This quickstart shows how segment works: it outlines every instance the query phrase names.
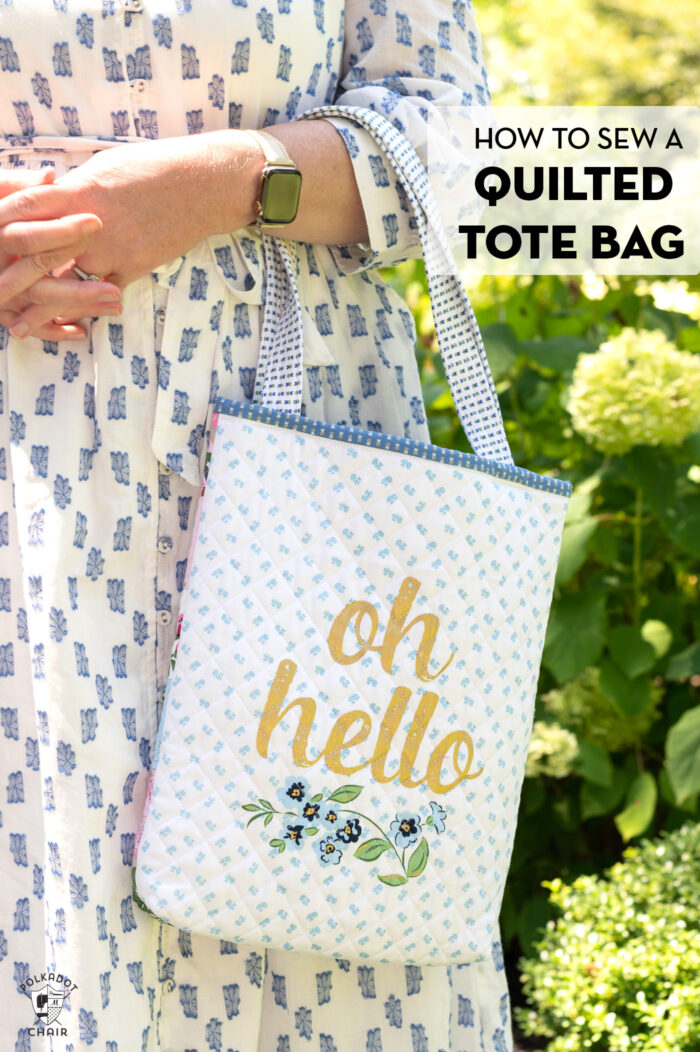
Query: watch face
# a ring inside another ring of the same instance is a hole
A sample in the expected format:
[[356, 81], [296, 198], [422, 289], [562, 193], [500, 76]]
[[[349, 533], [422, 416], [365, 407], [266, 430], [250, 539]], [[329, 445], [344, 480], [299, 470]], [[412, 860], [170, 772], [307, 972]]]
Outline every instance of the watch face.
[[261, 209], [261, 219], [264, 223], [273, 225], [290, 223], [295, 219], [297, 212], [302, 179], [301, 174], [298, 170], [286, 167], [270, 167], [265, 170], [262, 190]]

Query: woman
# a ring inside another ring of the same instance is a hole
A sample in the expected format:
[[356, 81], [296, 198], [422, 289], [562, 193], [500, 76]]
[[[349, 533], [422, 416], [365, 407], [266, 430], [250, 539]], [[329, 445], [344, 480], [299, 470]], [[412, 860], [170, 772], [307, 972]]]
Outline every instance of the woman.
[[487, 99], [476, 28], [465, 2], [318, 0], [160, 0], [27, 0], [0, 7], [0, 120], [6, 143], [0, 149], [0, 383], [0, 679], [7, 787], [4, 922], [0, 940], [5, 996], [0, 1028], [4, 1048], [29, 1049], [35, 1033], [29, 978], [51, 971], [69, 978], [73, 987], [51, 1047], [123, 1050], [259, 1050], [508, 1052], [512, 1045], [500, 944], [490, 960], [454, 969], [378, 966], [257, 950], [177, 932], [136, 909], [130, 893], [130, 869], [179, 604], [211, 408], [218, 394], [245, 401], [253, 398], [265, 283], [261, 239], [253, 223], [264, 156], [243, 130], [266, 126], [283, 143], [304, 177], [298, 216], [280, 230], [298, 261], [305, 339], [304, 410], [309, 416], [427, 439], [409, 313], [374, 271], [415, 250], [412, 216], [386, 159], [371, 136], [348, 117], [298, 121], [300, 115], [327, 102], [377, 109], [390, 117], [423, 154], [427, 107]]

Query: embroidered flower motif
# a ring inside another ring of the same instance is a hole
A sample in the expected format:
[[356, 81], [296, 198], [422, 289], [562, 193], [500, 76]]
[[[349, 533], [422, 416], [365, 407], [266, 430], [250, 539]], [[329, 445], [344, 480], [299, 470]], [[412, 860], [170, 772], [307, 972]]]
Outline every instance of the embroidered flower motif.
[[390, 832], [393, 837], [396, 844], [399, 848], [405, 848], [416, 842], [421, 832], [421, 821], [419, 815], [408, 813], [397, 814], [396, 819], [390, 824]]
[[329, 837], [313, 843], [323, 865], [336, 865], [340, 863], [343, 853], [338, 844], [333, 838]]
[[292, 777], [288, 779], [283, 788], [278, 790], [278, 797], [287, 808], [293, 808], [299, 811], [304, 802], [309, 800], [312, 794], [308, 783], [305, 779]]
[[318, 814], [320, 809], [319, 804], [315, 804], [312, 800], [306, 800], [302, 803], [301, 810], [301, 817], [307, 822], [314, 822], [318, 821]]
[[288, 840], [299, 848], [302, 842], [304, 834], [304, 828], [302, 824], [287, 824], [283, 829], [282, 836], [284, 840]]
[[446, 813], [445, 809], [435, 802], [430, 801], [431, 815], [426, 824], [431, 825], [437, 834], [444, 832], [445, 828], [445, 823]]
[[339, 827], [337, 831], [337, 838], [345, 844], [356, 843], [362, 834], [362, 828], [358, 818], [349, 818], [342, 827]]

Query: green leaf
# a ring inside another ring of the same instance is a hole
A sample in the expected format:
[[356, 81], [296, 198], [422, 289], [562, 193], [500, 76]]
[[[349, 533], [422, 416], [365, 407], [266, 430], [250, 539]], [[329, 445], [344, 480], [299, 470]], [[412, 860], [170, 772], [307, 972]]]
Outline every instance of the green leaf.
[[268, 812], [265, 816], [264, 821], [264, 827], [268, 827], [274, 816], [273, 812]]
[[259, 804], [267, 810], [272, 811], [273, 809], [272, 805], [269, 801], [259, 798]]
[[250, 803], [242, 805], [242, 809], [248, 812], [259, 811], [260, 809], [258, 804]]
[[579, 750], [574, 762], [574, 769], [587, 781], [606, 787], [612, 786], [613, 774], [613, 767], [609, 753], [598, 744], [586, 739], [580, 739], [579, 744]]
[[663, 799], [673, 807], [691, 814], [697, 814], [699, 798], [699, 793], [694, 793], [690, 796], [682, 800], [678, 799], [674, 791], [669, 778], [667, 769], [664, 766], [658, 773], [658, 781], [660, 794]]
[[674, 463], [666, 453], [654, 447], [644, 445], [633, 448], [625, 457], [625, 468], [632, 484], [642, 490], [644, 497], [658, 516], [663, 517], [674, 500], [675, 476]]
[[318, 827], [309, 826], [305, 830], [305, 836], [312, 837], [318, 833]]
[[564, 594], [553, 606], [548, 625], [542, 663], [554, 674], [559, 684], [574, 678], [589, 666], [595, 664], [602, 650], [605, 636], [606, 619], [605, 614], [605, 596], [595, 592]]
[[686, 711], [683, 715], [669, 730], [666, 741], [666, 767], [673, 790], [678, 800], [684, 801], [700, 790], [700, 705]]
[[662, 523], [670, 538], [685, 552], [700, 559], [700, 496], [694, 494], [682, 497], [676, 497], [671, 505], [665, 509]]
[[424, 871], [429, 857], [429, 849], [428, 844], [425, 838], [421, 838], [417, 848], [413, 852], [410, 856], [406, 870], [409, 877], [417, 877]]
[[555, 584], [559, 586], [566, 582], [579, 570], [586, 560], [590, 541], [599, 526], [596, 518], [590, 517], [565, 526], [563, 532], [560, 553], [556, 573]]
[[323, 793], [318, 793], [311, 798], [311, 802], [313, 803], [317, 803], [323, 800]]
[[518, 344], [515, 334], [509, 325], [502, 323], [483, 326], [481, 331], [488, 360], [494, 380], [498, 380], [508, 372], [515, 360], [518, 352]]
[[627, 841], [645, 832], [651, 823], [654, 816], [657, 799], [657, 788], [655, 779], [650, 772], [644, 771], [637, 776], [630, 787], [626, 799], [626, 805], [624, 810], [615, 816], [615, 823], [623, 839]]
[[373, 861], [381, 855], [385, 851], [391, 849], [391, 844], [386, 840], [376, 838], [367, 841], [359, 846], [354, 853], [355, 857], [363, 861], [369, 862]]
[[629, 782], [629, 777], [626, 772], [614, 767], [611, 786], [599, 786], [592, 782], [584, 782], [581, 787], [580, 800], [582, 820], [609, 814], [619, 806], [623, 798]]
[[329, 801], [343, 803], [347, 803], [356, 799], [362, 791], [363, 787], [355, 785], [346, 785], [337, 789], [328, 798]]
[[654, 648], [650, 643], [645, 641], [640, 631], [630, 625], [621, 625], [611, 630], [609, 634], [609, 648], [612, 656], [616, 663], [630, 679], [650, 670], [656, 662], [656, 653]]
[[270, 846], [278, 851], [278, 855], [284, 852], [286, 846], [283, 840], [278, 839], [274, 839], [270, 841]]
[[641, 629], [642, 638], [651, 645], [654, 649], [657, 659], [664, 657], [670, 648], [673, 640], [673, 634], [669, 626], [662, 621], [650, 619], [645, 622]]
[[677, 654], [673, 655], [669, 660], [666, 670], [666, 678], [675, 681], [685, 680], [689, 679], [700, 672], [700, 642], [693, 644]]
[[246, 825], [247, 829], [252, 823], [258, 819], [262, 818], [266, 813], [262, 811], [258, 811], [258, 813], [254, 815], [249, 820]]
[[557, 372], [572, 372], [580, 354], [590, 352], [594, 349], [589, 341], [578, 336], [562, 334], [541, 340], [524, 340], [519, 345], [519, 349], [532, 361], [544, 367]]
[[546, 898], [539, 894], [526, 900], [517, 917], [516, 924], [516, 929], [523, 952], [531, 954], [533, 950], [533, 943], [552, 915], [553, 911]]
[[605, 697], [615, 705], [622, 715], [631, 717], [639, 714], [645, 710], [650, 698], [650, 681], [646, 678], [638, 678], [631, 680], [622, 672], [614, 662], [605, 657], [600, 661], [600, 688]]
[[399, 886], [407, 883], [407, 879], [405, 876], [398, 874], [391, 874], [393, 875], [383, 876], [379, 875], [378, 878], [382, 883], [392, 886]]

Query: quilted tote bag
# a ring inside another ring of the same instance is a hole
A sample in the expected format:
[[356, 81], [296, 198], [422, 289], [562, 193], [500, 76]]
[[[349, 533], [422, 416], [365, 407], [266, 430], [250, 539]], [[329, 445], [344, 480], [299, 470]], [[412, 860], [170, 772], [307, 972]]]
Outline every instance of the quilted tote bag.
[[[135, 871], [135, 892], [148, 909], [179, 928], [257, 945], [353, 958], [439, 964], [472, 962], [490, 954], [510, 858], [532, 721], [539, 666], [570, 485], [514, 467], [476, 321], [452, 262], [420, 160], [387, 120], [369, 111], [353, 110], [354, 118], [376, 136], [404, 183], [421, 235], [439, 344], [452, 395], [475, 455], [343, 426], [332, 426], [300, 416], [303, 347], [293, 265], [284, 242], [265, 237], [268, 289], [254, 405], [220, 402], [206, 488], [201, 502], [176, 660], [168, 684]], [[329, 106], [317, 115], [346, 113]]]

